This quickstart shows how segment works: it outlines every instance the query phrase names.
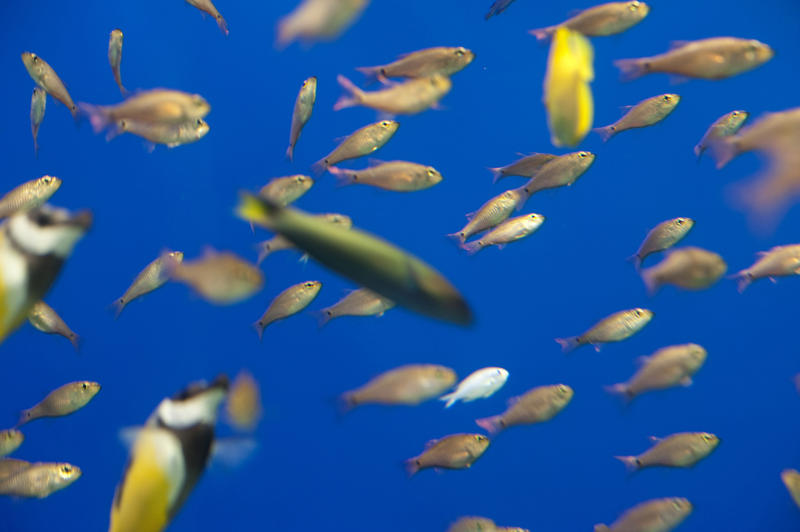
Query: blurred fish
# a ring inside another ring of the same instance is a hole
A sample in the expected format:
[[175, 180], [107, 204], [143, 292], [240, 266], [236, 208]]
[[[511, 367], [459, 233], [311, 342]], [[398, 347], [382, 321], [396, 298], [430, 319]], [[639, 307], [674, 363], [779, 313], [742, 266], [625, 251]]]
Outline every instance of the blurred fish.
[[759, 258], [751, 267], [741, 270], [732, 276], [738, 280], [738, 289], [741, 294], [753, 281], [763, 278], [768, 278], [774, 282], [776, 277], [800, 275], [800, 244], [792, 244], [783, 246], [776, 246], [768, 251], [758, 253]]
[[129, 460], [115, 494], [111, 510], [109, 532], [162, 532], [174, 518], [188, 497], [206, 467], [214, 440], [214, 428], [218, 409], [228, 392], [228, 379], [222, 374], [210, 384], [202, 383], [192, 385], [173, 397], [162, 400], [135, 439]]
[[234, 254], [229, 252], [219, 252], [209, 247], [205, 251], [202, 257], [190, 262], [180, 262], [171, 259], [166, 255], [161, 256], [169, 279], [185, 283], [190, 286], [202, 297], [210, 303], [221, 305], [228, 305], [238, 303], [251, 297], [263, 287], [264, 281], [263, 275], [258, 268]]
[[618, 120], [614, 123], [604, 127], [594, 129], [602, 138], [605, 143], [612, 137], [621, 132], [626, 130], [651, 126], [661, 121], [674, 111], [680, 101], [680, 96], [676, 94], [664, 94], [646, 99], [629, 108], [629, 110]]
[[644, 2], [635, 0], [631, 1], [606, 3], [580, 11], [564, 22], [557, 25], [528, 31], [540, 41], [550, 38], [561, 27], [576, 31], [589, 37], [614, 35], [625, 31], [642, 21], [649, 13], [649, 6]]
[[9, 477], [33, 465], [29, 462], [11, 458], [2, 458], [0, 461], [0, 481]]
[[197, 120], [206, 116], [210, 110], [210, 105], [202, 96], [175, 90], [158, 88], [139, 92], [129, 97], [120, 104], [109, 106], [97, 106], [80, 102], [81, 110], [88, 115], [95, 132], [99, 132], [110, 126], [115, 126], [122, 120], [138, 124], [146, 124], [156, 126], [179, 126], [187, 124], [196, 124]]
[[26, 211], [40, 207], [61, 187], [62, 180], [57, 177], [47, 175], [24, 183], [16, 187], [0, 198], [0, 218], [4, 218], [12, 215], [17, 212]]
[[261, 341], [264, 329], [272, 323], [276, 321], [284, 319], [298, 313], [307, 307], [317, 296], [321, 288], [322, 283], [318, 281], [309, 281], [291, 286], [283, 291], [272, 301], [267, 309], [257, 322], [253, 325]]
[[[530, 532], [529, 530], [516, 527], [500, 527], [495, 524], [493, 520], [481, 517], [461, 517], [448, 528], [447, 532]], [[503, 0], [498, 0], [498, 3]], [[508, 0], [504, 1], [510, 3]]]
[[735, 110], [718, 118], [709, 128], [694, 149], [694, 153], [699, 159], [712, 142], [718, 139], [730, 136], [736, 134], [743, 125], [749, 116], [748, 112], [741, 110]]
[[570, 186], [590, 168], [596, 157], [594, 153], [583, 151], [563, 155], [545, 166], [521, 188], [526, 193], [528, 198], [539, 191], [564, 186]]
[[447, 235], [452, 238], [459, 240], [462, 245], [470, 236], [485, 230], [496, 226], [506, 220], [515, 209], [519, 210], [524, 204], [528, 197], [527, 193], [521, 188], [506, 191], [485, 202], [477, 211], [467, 214], [468, 223], [458, 232]]
[[44, 297], [55, 280], [64, 262], [70, 255], [74, 246], [84, 235], [91, 224], [92, 216], [87, 210], [72, 215], [68, 211], [44, 205], [29, 211], [17, 213], [6, 220], [0, 227], [0, 343], [24, 322], [32, 305]]
[[727, 37], [717, 37], [693, 41], [675, 41], [670, 51], [655, 56], [613, 61], [619, 69], [624, 80], [632, 80], [647, 74], [659, 72], [673, 74], [686, 77], [716, 80], [727, 78], [755, 68], [770, 60], [775, 52], [767, 45], [756, 40]]
[[589, 84], [594, 78], [593, 60], [594, 52], [591, 43], [582, 34], [562, 27], [556, 30], [550, 49], [544, 83], [544, 102], [547, 112], [552, 145], [557, 146], [575, 146], [583, 140], [591, 128], [593, 122], [594, 108], [592, 92]]
[[241, 370], [233, 382], [228, 393], [225, 408], [226, 418], [236, 428], [243, 431], [250, 431], [254, 430], [262, 415], [261, 396], [259, 384], [250, 372], [246, 370]]
[[438, 440], [431, 440], [426, 445], [425, 451], [421, 454], [406, 461], [406, 467], [410, 477], [419, 471], [428, 468], [457, 469], [469, 468], [486, 450], [490, 443], [488, 437], [478, 434], [453, 434]]
[[332, 41], [339, 37], [345, 30], [351, 26], [369, 4], [369, 0], [303, 0], [295, 10], [281, 19], [278, 24], [277, 46], [283, 48], [297, 39], [311, 44], [316, 41]]
[[154, 144], [163, 144], [170, 148], [198, 141], [206, 135], [210, 129], [209, 125], [202, 119], [197, 119], [179, 125], [163, 124], [154, 124], [129, 120], [121, 120], [116, 123], [116, 128], [108, 136], [109, 140], [119, 134], [127, 132], [141, 137]]
[[614, 456], [624, 464], [629, 472], [653, 466], [680, 467], [686, 468], [691, 467], [715, 450], [720, 441], [716, 435], [708, 433], [677, 433], [664, 438], [650, 437], [655, 445], [640, 455], [634, 456]]
[[49, 334], [58, 334], [69, 340], [75, 349], [78, 350], [80, 337], [71, 330], [59, 315], [48, 304], [43, 301], [39, 301], [34, 304], [28, 315], [28, 321], [37, 329], [42, 332]]
[[388, 242], [363, 231], [353, 228], [348, 230], [329, 223], [290, 207], [280, 207], [255, 196], [244, 193], [236, 213], [244, 219], [267, 228], [282, 235], [323, 265], [365, 287], [370, 289], [402, 306], [426, 316], [460, 325], [469, 325], [472, 321], [472, 312], [463, 297], [448, 280], [437, 271], [419, 259]]
[[340, 185], [361, 184], [373, 186], [386, 190], [405, 192], [423, 190], [431, 187], [441, 182], [442, 176], [434, 167], [403, 161], [390, 161], [388, 162], [381, 162], [371, 167], [361, 170], [349, 170], [332, 167], [327, 169], [338, 178]]
[[492, 16], [496, 16], [506, 10], [515, 0], [495, 0], [495, 2], [491, 5], [489, 10], [485, 16], [485, 20], [489, 20]]
[[477, 240], [471, 242], [463, 243], [460, 247], [471, 255], [476, 253], [486, 247], [494, 245], [499, 249], [503, 249], [507, 244], [526, 237], [535, 232], [545, 220], [544, 216], [533, 213], [509, 219], [503, 222]]
[[295, 146], [304, 127], [311, 117], [316, 98], [317, 82], [317, 78], [312, 76], [306, 79], [303, 83], [296, 99], [292, 116], [289, 145], [286, 151], [286, 157], [292, 162]]
[[610, 527], [603, 524], [595, 525], [594, 532], [670, 532], [688, 517], [694, 508], [686, 498], [663, 498], [649, 500], [632, 507], [621, 515]]
[[370, 79], [377, 79], [387, 84], [387, 78], [397, 77], [410, 78], [424, 78], [436, 75], [449, 76], [462, 70], [472, 62], [475, 56], [473, 52], [463, 47], [435, 47], [417, 51], [402, 55], [399, 59], [389, 64], [369, 67], [360, 67], [356, 69]]
[[380, 148], [388, 142], [398, 129], [399, 123], [392, 120], [384, 120], [360, 128], [348, 136], [329, 154], [324, 158], [313, 165], [312, 168], [316, 174], [321, 174], [329, 167], [345, 160], [357, 158], [372, 153]]
[[67, 463], [35, 463], [5, 478], [0, 479], [0, 495], [4, 495], [17, 497], [46, 498], [54, 492], [66, 488], [78, 479], [82, 473], [78, 467]]
[[574, 394], [573, 388], [563, 384], [540, 386], [532, 389], [520, 396], [514, 397], [508, 400], [508, 408], [501, 414], [476, 420], [477, 424], [492, 435], [513, 426], [534, 424], [549, 421], [564, 409], [570, 402]]
[[[279, 251], [287, 249], [295, 249], [295, 245], [281, 235], [277, 235], [271, 239], [258, 243], [257, 248], [259, 252], [257, 264], [261, 264], [265, 258], [275, 251]], [[320, 219], [347, 229], [352, 228], [352, 219], [348, 216], [336, 213], [328, 213], [324, 214], [316, 215]], [[307, 259], [307, 255], [303, 255], [303, 260]]]
[[387, 371], [375, 377], [361, 387], [344, 393], [340, 399], [342, 405], [347, 410], [366, 404], [395, 405], [415, 406], [421, 403], [434, 398], [453, 386], [456, 380], [456, 374], [451, 368], [430, 364], [409, 364]]
[[781, 478], [795, 504], [800, 508], [800, 472], [794, 469], [786, 469], [781, 472]]
[[394, 115], [401, 114], [416, 114], [435, 106], [451, 89], [452, 83], [449, 78], [438, 74], [428, 77], [411, 79], [377, 91], [367, 92], [362, 90], [341, 74], [337, 78], [337, 82], [350, 94], [341, 97], [334, 106], [334, 110], [339, 110], [350, 107], [363, 106]]
[[716, 161], [718, 169], [723, 167], [734, 158], [743, 153], [751, 151], [762, 151], [770, 155], [782, 155], [784, 143], [794, 144], [800, 136], [800, 107], [783, 111], [764, 114], [755, 122], [733, 135], [714, 139], [709, 146]]
[[642, 278], [650, 294], [655, 294], [661, 286], [669, 284], [688, 290], [703, 290], [716, 283], [727, 271], [727, 265], [720, 255], [700, 248], [688, 246], [681, 248], [674, 249], [659, 263], [641, 272]]
[[634, 261], [637, 271], [646, 257], [653, 253], [668, 249], [684, 238], [693, 227], [695, 223], [693, 219], [686, 217], [680, 217], [661, 222], [648, 232], [647, 236], [640, 246], [636, 254], [630, 257], [629, 260]]
[[229, 36], [229, 31], [225, 20], [214, 5], [211, 0], [186, 0], [187, 3], [208, 14], [215, 19], [220, 29], [225, 36]]
[[658, 350], [648, 357], [641, 357], [638, 361], [640, 368], [629, 381], [606, 387], [606, 391], [622, 396], [626, 401], [630, 401], [642, 393], [655, 390], [660, 390], [678, 386], [690, 386], [692, 382], [691, 376], [699, 370], [706, 360], [707, 352], [702, 346], [690, 343], [665, 347]]
[[533, 177], [544, 167], [552, 161], [560, 157], [555, 155], [544, 153], [534, 153], [503, 167], [489, 168], [493, 175], [493, 184], [501, 179], [510, 176]]
[[474, 371], [459, 383], [456, 390], [439, 398], [442, 401], [446, 401], [445, 408], [449, 408], [458, 401], [469, 402], [482, 398], [487, 398], [491, 396], [505, 384], [509, 375], [507, 369], [496, 367], [488, 367]]
[[5, 430], [0, 430], [0, 457], [8, 455], [12, 453], [23, 443], [24, 439], [23, 433], [16, 429], [7, 429]]
[[68, 383], [52, 391], [41, 401], [30, 409], [23, 410], [17, 425], [18, 427], [37, 419], [48, 417], [60, 417], [69, 415], [84, 407], [94, 398], [101, 388], [100, 383], [89, 381], [78, 381]]
[[603, 319], [579, 336], [564, 338], [555, 338], [556, 342], [560, 344], [564, 352], [568, 353], [580, 346], [589, 344], [594, 346], [596, 351], [600, 352], [600, 345], [604, 343], [621, 341], [628, 338], [638, 332], [648, 324], [654, 315], [652, 311], [640, 308], [636, 308], [615, 313]]
[[123, 96], [127, 95], [128, 92], [123, 85], [121, 79], [120, 67], [122, 58], [123, 32], [119, 29], [115, 29], [110, 33], [110, 37], [108, 51], [108, 58], [114, 78]]
[[62, 81], [50, 65], [35, 54], [30, 52], [23, 52], [21, 55], [22, 60], [31, 78], [43, 89], [54, 98], [66, 106], [72, 114], [74, 119], [78, 121], [78, 108], [71, 98], [65, 86]]
[[34, 142], [35, 155], [38, 157], [39, 146], [38, 145], [38, 132], [41, 124], [44, 118], [46, 106], [46, 91], [36, 86], [33, 90], [31, 101], [30, 117], [32, 134]]
[[384, 312], [394, 307], [395, 303], [365, 288], [361, 288], [350, 292], [343, 298], [332, 306], [322, 309], [319, 313], [320, 317], [319, 322], [320, 326], [327, 324], [330, 320], [344, 316], [383, 316]]
[[147, 265], [136, 277], [132, 283], [122, 296], [114, 302], [115, 315], [117, 319], [125, 307], [132, 301], [163, 286], [168, 280], [165, 264], [165, 259], [177, 263], [182, 263], [184, 255], [182, 251], [167, 251]]
[[259, 190], [259, 195], [281, 206], [285, 206], [293, 202], [302, 196], [314, 185], [314, 181], [311, 177], [303, 175], [294, 175], [290, 176], [273, 178]]

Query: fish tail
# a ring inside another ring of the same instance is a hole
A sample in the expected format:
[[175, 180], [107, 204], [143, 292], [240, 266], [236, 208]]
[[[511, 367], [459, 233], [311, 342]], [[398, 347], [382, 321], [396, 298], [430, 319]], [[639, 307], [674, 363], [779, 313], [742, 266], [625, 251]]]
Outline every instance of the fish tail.
[[644, 270], [646, 271], [641, 272], [641, 276], [646, 288], [649, 295], [652, 296], [657, 292], [659, 288], [659, 284], [654, 273], [648, 270]]
[[19, 419], [15, 427], [15, 429], [25, 424], [31, 420], [32, 414], [32, 409], [21, 410], [20, 414]]
[[358, 404], [355, 398], [355, 394], [351, 392], [346, 392], [337, 397], [337, 409], [339, 414], [342, 415], [346, 414], [355, 408]]
[[263, 325], [260, 319], [252, 324], [253, 329], [255, 330], [258, 336], [260, 343], [263, 339], [263, 333], [266, 326], [264, 323]]
[[605, 386], [604, 389], [607, 393], [618, 396], [623, 399], [626, 404], [632, 400], [634, 396], [631, 391], [627, 384], [623, 383], [620, 383], [609, 386]]
[[262, 243], [256, 244], [256, 248], [258, 252], [257, 265], [259, 265], [271, 254], [271, 250], [267, 244], [269, 242], [260, 242]]
[[698, 160], [699, 161], [702, 155], [706, 148], [707, 147], [700, 145], [702, 144], [697, 144], [694, 148], [694, 153]]
[[81, 112], [77, 105], [74, 104], [70, 107], [70, 111], [72, 115], [74, 122], [75, 120], [76, 125], [79, 125], [81, 120]]
[[753, 282], [753, 277], [751, 273], [744, 271], [739, 272], [730, 277], [737, 279], [737, 289], [740, 294], [744, 292], [749, 285]]
[[215, 16], [217, 24], [222, 32], [226, 37], [229, 36], [229, 31], [226, 20], [220, 15]]
[[713, 141], [710, 146], [713, 156], [716, 161], [716, 168], [720, 169], [727, 165], [729, 162], [739, 154], [738, 145], [735, 139], [728, 139], [724, 138]]
[[610, 530], [608, 526], [604, 524], [595, 524], [593, 532], [610, 532]]
[[333, 108], [335, 111], [350, 107], [356, 106], [360, 104], [364, 95], [363, 91], [347, 78], [341, 74], [337, 76], [337, 81], [344, 89], [350, 93], [350, 95], [343, 95], [335, 104]]
[[556, 338], [555, 341], [561, 346], [562, 350], [565, 354], [569, 353], [578, 347], [579, 347], [580, 343], [578, 337], [560, 338]]
[[630, 81], [638, 78], [650, 72], [650, 62], [642, 59], [622, 59], [614, 61], [614, 65], [620, 70], [622, 81]]
[[364, 75], [370, 83], [380, 80], [382, 76], [381, 67], [357, 67], [356, 70]]
[[606, 142], [612, 137], [616, 134], [616, 126], [612, 125], [607, 126], [593, 129], [593, 131], [600, 135], [603, 141]]
[[127, 303], [124, 298], [125, 297], [120, 297], [112, 303], [112, 306], [116, 320], [117, 320], [125, 307]]
[[79, 352], [80, 348], [81, 338], [80, 336], [74, 333], [73, 333], [68, 336], [69, 340], [73, 346], [76, 352]]
[[483, 241], [479, 240], [469, 242], [465, 242], [460, 244], [460, 248], [465, 251], [469, 255], [473, 255], [482, 250], [484, 246]]
[[236, 214], [241, 218], [269, 229], [272, 216], [280, 208], [270, 201], [262, 197], [257, 196], [248, 192], [242, 192], [240, 195], [240, 201], [236, 208]]
[[404, 464], [407, 473], [409, 478], [416, 474], [420, 469], [419, 458], [413, 458], [412, 459], [406, 460]]
[[313, 173], [318, 176], [324, 173], [328, 168], [328, 163], [327, 159], [321, 159], [321, 160], [313, 164], [311, 168]]
[[504, 177], [502, 170], [503, 170], [501, 166], [496, 168], [489, 168], [493, 175], [493, 178], [492, 183], [495, 183]]
[[456, 395], [454, 391], [453, 393], [447, 394], [439, 398], [440, 401], [446, 401], [445, 408], [449, 408], [456, 402], [458, 398], [457, 399]]
[[466, 240], [466, 236], [464, 232], [460, 231], [458, 232], [445, 235], [447, 237], [456, 240], [461, 244], [463, 244]]
[[547, 28], [542, 28], [530, 30], [529, 29], [528, 33], [536, 38], [538, 42], [543, 42], [550, 38], [556, 29], [552, 27], [545, 27]]
[[293, 155], [294, 147], [291, 143], [287, 148], [285, 156], [290, 162], [293, 162]]
[[95, 133], [98, 133], [102, 131], [112, 124], [112, 120], [107, 111], [101, 106], [92, 105], [87, 103], [80, 102], [79, 104], [81, 112], [89, 117], [90, 122]]
[[485, 430], [491, 435], [494, 435], [498, 433], [502, 430], [501, 419], [501, 415], [497, 415], [489, 417], [475, 420], [476, 424]]
[[320, 328], [326, 325], [333, 317], [333, 313], [327, 309], [323, 309], [323, 310], [312, 313], [316, 318], [318, 323], [318, 327]]
[[641, 462], [634, 456], [614, 456], [614, 458], [621, 461], [625, 465], [627, 472], [633, 472], [638, 470], [641, 466]]
[[355, 183], [355, 172], [349, 171], [332, 166], [328, 168], [329, 172], [334, 175], [337, 179], [337, 185], [342, 186], [351, 185]]
[[641, 259], [637, 253], [628, 257], [626, 260], [629, 262], [633, 263], [637, 272], [640, 270], [642, 260]]

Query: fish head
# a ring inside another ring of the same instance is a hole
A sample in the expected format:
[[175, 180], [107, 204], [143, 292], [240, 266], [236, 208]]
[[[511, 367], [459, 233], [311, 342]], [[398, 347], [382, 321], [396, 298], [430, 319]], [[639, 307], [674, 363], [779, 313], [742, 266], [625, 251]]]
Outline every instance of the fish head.
[[22, 62], [23, 62], [27, 70], [32, 74], [39, 71], [41, 67], [44, 62], [35, 54], [31, 52], [23, 52], [21, 55]]
[[701, 346], [697, 344], [689, 344], [688, 357], [691, 363], [692, 369], [698, 368], [705, 362], [707, 355], [706, 349]]
[[649, 13], [650, 7], [647, 3], [636, 0], [631, 1], [627, 2], [626, 7], [627, 8], [626, 12], [627, 16], [624, 18], [635, 20], [641, 20], [645, 18]]
[[570, 386], [562, 384], [558, 384], [553, 387], [556, 397], [556, 403], [560, 406], [564, 406], [570, 402], [574, 395], [574, 390]]
[[170, 258], [169, 259], [174, 261], [178, 263], [182, 262], [184, 257], [184, 253], [181, 251], [172, 251], [166, 254], [166, 256]]
[[588, 169], [593, 163], [595, 161], [596, 155], [590, 152], [586, 151], [575, 152], [571, 157], [581, 168]]
[[119, 29], [118, 28], [111, 31], [110, 36], [111, 39], [117, 41], [122, 41], [123, 37], [123, 32]]
[[425, 170], [425, 177], [426, 181], [432, 185], [437, 184], [442, 181], [442, 176], [439, 171], [434, 168], [429, 166]]
[[99, 383], [91, 381], [79, 381], [76, 386], [78, 393], [89, 398], [93, 397], [100, 391], [101, 387]]
[[534, 230], [539, 228], [546, 219], [543, 215], [536, 213], [531, 213], [526, 216], [526, 220], [529, 226]]
[[453, 54], [456, 58], [457, 62], [466, 66], [472, 62], [475, 57], [475, 53], [470, 50], [463, 47], [458, 47], [453, 50]]
[[308, 294], [312, 295], [316, 295], [320, 290], [322, 286], [322, 282], [314, 280], [316, 281], [310, 281], [304, 282], [302, 286], [302, 290]]
[[490, 441], [488, 437], [484, 435], [480, 434], [473, 434], [470, 439], [467, 443], [467, 447], [477, 452], [473, 453], [478, 455], [484, 452], [488, 448]]
[[56, 470], [57, 480], [61, 485], [71, 483], [78, 479], [82, 474], [81, 468], [68, 463], [61, 463], [56, 465]]
[[195, 139], [199, 139], [205, 136], [209, 132], [210, 128], [207, 122], [202, 119], [196, 119], [192, 127], [192, 132], [191, 137]]
[[774, 55], [774, 50], [768, 45], [757, 40], [749, 40], [746, 45], [744, 55], [748, 64], [759, 65], [769, 61]]
[[302, 175], [295, 175], [294, 178], [295, 183], [299, 186], [304, 190], [308, 190], [314, 185], [314, 180], [310, 176]]
[[800, 472], [794, 469], [786, 469], [781, 472], [781, 478], [786, 487], [790, 490], [799, 489], [800, 487]]
[[693, 506], [689, 500], [685, 498], [670, 498], [665, 501], [667, 503], [661, 513], [661, 518], [666, 522], [674, 525], [684, 520], [693, 511]]
[[444, 387], [449, 388], [455, 384], [457, 377], [454, 371], [450, 368], [443, 366], [433, 366], [433, 376], [436, 381], [440, 383]]
[[700, 433], [700, 437], [702, 442], [707, 448], [712, 450], [716, 448], [720, 442], [719, 437], [711, 433]]
[[399, 122], [392, 120], [383, 120], [377, 124], [381, 131], [389, 134], [393, 134], [399, 127]]
[[509, 373], [506, 369], [502, 368], [494, 368], [494, 373], [493, 371], [492, 377], [495, 382], [504, 383], [508, 380]]
[[439, 74], [437, 74], [430, 77], [429, 81], [434, 91], [438, 94], [444, 94], [450, 91], [452, 87], [452, 82], [449, 77]]
[[305, 93], [315, 93], [317, 88], [317, 79], [314, 75], [304, 80], [304, 81], [301, 87], [301, 91]]
[[654, 315], [653, 311], [646, 309], [640, 308], [636, 308], [632, 310], [632, 315], [635, 321], [640, 321], [646, 323], [650, 321]]
[[734, 132], [739, 129], [749, 117], [749, 113], [744, 110], [733, 110], [727, 117], [727, 124]]
[[9, 232], [13, 239], [26, 251], [34, 255], [43, 256], [51, 254], [63, 259], [70, 255], [74, 246], [84, 235], [91, 225], [93, 217], [89, 211], [81, 211], [73, 214], [66, 210], [44, 205], [38, 208], [16, 214], [9, 219]]
[[58, 190], [62, 183], [62, 179], [52, 176], [46, 175], [37, 179], [36, 182], [37, 186], [43, 189], [49, 190], [51, 194]]
[[672, 93], [667, 93], [669, 94], [664, 94], [657, 98], [657, 105], [662, 109], [667, 110], [672, 109], [677, 106], [681, 99], [679, 95]]
[[686, 234], [694, 225], [696, 220], [686, 217], [679, 217], [672, 220], [671, 226], [679, 233]]

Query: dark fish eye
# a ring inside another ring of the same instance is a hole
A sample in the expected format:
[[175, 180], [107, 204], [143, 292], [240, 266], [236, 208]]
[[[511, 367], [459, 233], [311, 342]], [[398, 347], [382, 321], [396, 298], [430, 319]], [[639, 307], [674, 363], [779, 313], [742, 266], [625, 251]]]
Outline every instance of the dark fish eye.
[[87, 389], [87, 385], [86, 383], [82, 383], [82, 389], [86, 390]]
[[72, 469], [70, 466], [64, 465], [66, 466], [62, 466], [61, 470], [65, 473], [69, 473], [73, 470]]
[[671, 97], [668, 95], [666, 95], [663, 97], [664, 101], [668, 101], [667, 102], [671, 100]]
[[456, 55], [460, 57], [464, 55], [464, 51], [460, 49], [456, 51]]

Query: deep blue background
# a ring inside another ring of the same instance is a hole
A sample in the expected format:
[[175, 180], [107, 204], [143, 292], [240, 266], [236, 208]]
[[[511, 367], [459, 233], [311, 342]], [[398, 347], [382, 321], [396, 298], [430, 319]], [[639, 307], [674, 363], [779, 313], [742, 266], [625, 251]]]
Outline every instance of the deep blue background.
[[[274, 26], [296, 2], [216, 2], [232, 30], [226, 40], [210, 18], [179, 1], [3, 2], [0, 38], [0, 96], [4, 115], [0, 146], [3, 190], [48, 172], [65, 180], [53, 203], [71, 208], [90, 207], [97, 220], [46, 299], [85, 340], [78, 356], [67, 342], [25, 326], [1, 346], [0, 425], [12, 426], [19, 412], [70, 379], [98, 379], [104, 390], [86, 409], [68, 418], [38, 421], [25, 428], [26, 442], [15, 456], [30, 460], [65, 460], [80, 466], [85, 474], [75, 485], [42, 501], [0, 500], [0, 530], [17, 531], [105, 531], [113, 493], [128, 455], [116, 436], [121, 427], [142, 423], [159, 401], [194, 380], [248, 367], [262, 383], [265, 408], [257, 452], [242, 468], [211, 467], [169, 530], [265, 530], [440, 531], [460, 515], [475, 514], [534, 530], [588, 530], [647, 498], [686, 495], [696, 506], [681, 531], [798, 531], [800, 516], [778, 478], [782, 468], [800, 466], [798, 418], [800, 402], [790, 378], [799, 371], [797, 325], [800, 278], [757, 283], [740, 296], [729, 279], [700, 294], [665, 289], [652, 299], [626, 259], [654, 224], [675, 216], [692, 216], [698, 223], [685, 242], [720, 252], [734, 271], [749, 265], [757, 251], [799, 240], [800, 210], [792, 211], [773, 234], [756, 236], [726, 200], [726, 187], [758, 171], [756, 156], [745, 155], [718, 173], [707, 159], [697, 165], [691, 149], [713, 119], [737, 107], [758, 114], [797, 106], [800, 4], [793, 0], [763, 0], [756, 3], [657, 1], [645, 22], [619, 36], [596, 40], [596, 126], [617, 119], [620, 107], [663, 92], [679, 92], [683, 98], [675, 113], [657, 127], [622, 134], [605, 145], [593, 134], [580, 147], [599, 154], [594, 166], [574, 187], [535, 195], [525, 209], [548, 217], [540, 231], [523, 242], [468, 258], [444, 238], [485, 200], [522, 181], [492, 182], [486, 167], [507, 164], [521, 152], [552, 150], [540, 94], [547, 53], [525, 30], [558, 22], [587, 3], [518, 1], [499, 17], [483, 22], [491, 0], [375, 1], [351, 30], [335, 43], [274, 50]], [[297, 204], [310, 212], [347, 212], [358, 226], [384, 236], [433, 263], [463, 291], [478, 316], [474, 328], [460, 329], [394, 309], [380, 319], [341, 318], [320, 331], [307, 312], [269, 328], [261, 345], [250, 327], [277, 293], [300, 280], [319, 279], [325, 284], [312, 310], [334, 303], [353, 285], [312, 263], [302, 267], [292, 251], [274, 255], [263, 264], [268, 281], [262, 294], [231, 308], [211, 307], [182, 286], [169, 286], [130, 305], [118, 322], [107, 309], [144, 265], [169, 246], [195, 258], [207, 244], [255, 259], [254, 236], [232, 213], [239, 189], [261, 187], [270, 177], [302, 172], [336, 145], [334, 140], [375, 119], [374, 111], [359, 108], [333, 112], [339, 72], [362, 83], [354, 67], [388, 62], [401, 53], [436, 45], [463, 45], [477, 52], [475, 63], [457, 75], [441, 110], [401, 119], [400, 131], [376, 156], [436, 165], [445, 180], [430, 190], [406, 195], [359, 187], [338, 188], [328, 174]], [[212, 105], [209, 135], [196, 144], [148, 153], [140, 139], [127, 135], [108, 143], [85, 123], [77, 130], [64, 106], [49, 98], [38, 160], [34, 158], [28, 118], [32, 85], [18, 54], [33, 50], [55, 68], [77, 102], [114, 103], [121, 100], [106, 60], [108, 33], [117, 26], [126, 34], [121, 75], [127, 88], [167, 87], [202, 93]], [[435, 401], [416, 408], [364, 408], [338, 420], [332, 398], [385, 370], [410, 362], [446, 363], [462, 377], [481, 366], [500, 365], [511, 371], [507, 386], [490, 399], [445, 410]], [[401, 461], [420, 452], [426, 440], [452, 433], [479, 431], [473, 419], [501, 412], [507, 398], [535, 386], [562, 382], [576, 389], [572, 404], [553, 422], [503, 433], [471, 470], [404, 476]], [[758, 38], [776, 48], [776, 57], [760, 69], [720, 82], [692, 81], [677, 86], [661, 74], [622, 85], [611, 60], [662, 52], [670, 41], [723, 35]], [[691, 341], [704, 345], [710, 353], [693, 386], [644, 396], [625, 409], [601, 387], [630, 377], [636, 358], [663, 346]], [[647, 436], [699, 430], [714, 432], [724, 440], [715, 454], [692, 470], [650, 470], [628, 477], [613, 455], [639, 453], [648, 447]], [[652, 308], [657, 316], [640, 335], [596, 353], [587, 347], [565, 358], [552, 338], [577, 333], [611, 312], [636, 306]], [[295, 164], [283, 161], [293, 102], [303, 78], [319, 77], [317, 107], [297, 146]]]

